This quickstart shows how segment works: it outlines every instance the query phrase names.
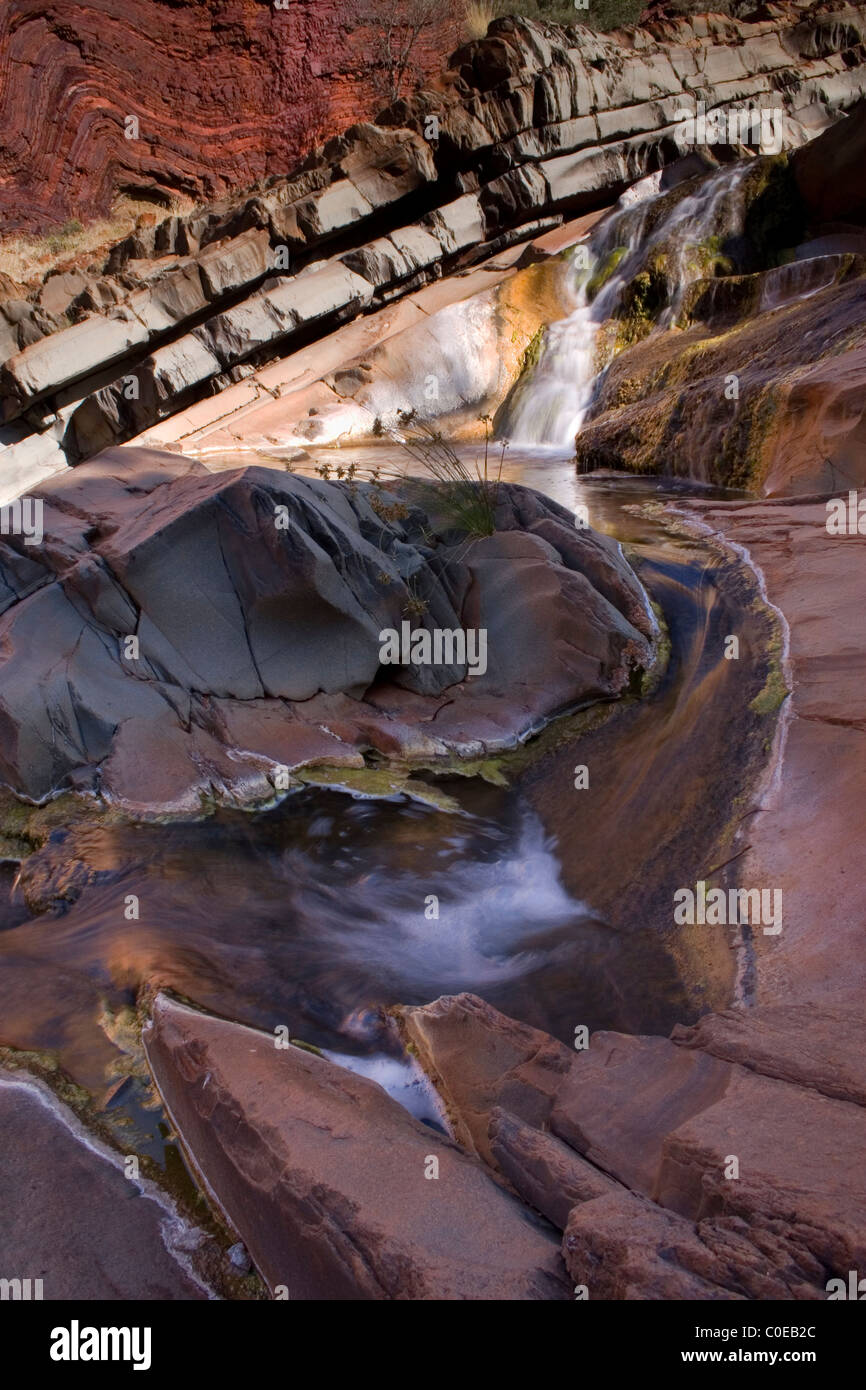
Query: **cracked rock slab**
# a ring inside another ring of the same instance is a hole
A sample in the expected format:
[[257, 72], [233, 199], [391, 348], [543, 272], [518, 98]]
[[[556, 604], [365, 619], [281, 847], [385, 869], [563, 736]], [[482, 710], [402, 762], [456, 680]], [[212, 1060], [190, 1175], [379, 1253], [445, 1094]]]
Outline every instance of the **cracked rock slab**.
[[376, 1084], [303, 1049], [275, 1047], [273, 1036], [195, 1011], [160, 994], [144, 1036], [147, 1058], [173, 1121], [204, 1182], [237, 1231], [272, 1290], [284, 1285], [292, 1299], [495, 1300], [565, 1299], [569, 1294], [556, 1234], [495, 1183], [476, 1160], [414, 1118]]

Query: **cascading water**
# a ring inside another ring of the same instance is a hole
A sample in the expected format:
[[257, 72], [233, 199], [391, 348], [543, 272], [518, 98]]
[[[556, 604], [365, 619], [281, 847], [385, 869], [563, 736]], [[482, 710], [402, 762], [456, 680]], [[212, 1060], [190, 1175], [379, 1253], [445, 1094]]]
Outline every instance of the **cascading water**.
[[743, 209], [740, 187], [750, 165], [743, 163], [722, 169], [704, 181], [696, 191], [676, 201], [667, 213], [659, 215], [659, 202], [670, 194], [660, 191], [660, 173], [630, 188], [590, 237], [586, 258], [575, 252], [571, 259], [573, 310], [569, 316], [545, 329], [537, 362], [520, 379], [496, 422], [498, 435], [516, 445], [570, 447], [585, 418], [605, 364], [598, 361], [598, 328], [613, 315], [622, 292], [658, 247], [665, 246], [668, 282], [677, 288], [657, 320], [660, 328], [670, 327], [676, 318], [686, 287], [708, 272], [705, 248], [715, 239], [741, 230]]

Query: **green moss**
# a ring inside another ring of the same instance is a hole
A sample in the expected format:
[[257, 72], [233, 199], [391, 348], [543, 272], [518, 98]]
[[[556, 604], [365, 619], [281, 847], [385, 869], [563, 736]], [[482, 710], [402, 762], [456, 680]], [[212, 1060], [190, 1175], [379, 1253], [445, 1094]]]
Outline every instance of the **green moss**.
[[734, 264], [730, 257], [723, 252], [723, 238], [715, 233], [689, 248], [689, 267], [692, 272], [707, 276], [728, 275], [734, 272]]
[[656, 660], [652, 667], [642, 672], [640, 684], [640, 695], [643, 700], [656, 690], [667, 669], [672, 651], [672, 640], [661, 606], [655, 601], [651, 599], [651, 606], [659, 625], [659, 633]]
[[594, 272], [588, 282], [586, 288], [588, 297], [591, 302], [614, 274], [619, 265], [628, 253], [628, 247], [619, 246], [612, 249], [604, 261]]
[[544, 326], [540, 326], [535, 332], [523, 352], [519, 370], [519, 376], [523, 376], [537, 364], [540, 356], [545, 330]]
[[753, 712], [761, 716], [770, 715], [776, 712], [790, 693], [780, 669], [774, 665], [771, 670], [766, 683], [759, 695], [754, 698], [749, 707]]
[[625, 288], [615, 315], [617, 323], [616, 348], [618, 352], [646, 337], [655, 325], [661, 312], [669, 300], [669, 289], [666, 258], [663, 253], [657, 252]]
[[73, 1081], [61, 1068], [57, 1057], [53, 1052], [38, 1050], [21, 1050], [0, 1045], [0, 1064], [5, 1070], [36, 1077], [50, 1087], [53, 1093], [80, 1118], [88, 1117], [93, 1101], [88, 1091]]
[[722, 452], [715, 461], [712, 469], [713, 480], [724, 486], [758, 493], [766, 471], [765, 446], [772, 432], [773, 423], [780, 406], [774, 385], [770, 384], [762, 391], [754, 391], [745, 399], [740, 399], [734, 422], [724, 437]]
[[361, 768], [332, 767], [325, 765], [304, 767], [296, 772], [297, 780], [305, 785], [341, 789], [358, 796], [379, 799], [395, 798], [404, 795], [444, 811], [455, 812], [461, 809], [457, 802], [437, 788], [415, 777], [401, 764], [385, 766], [373, 766]]
[[784, 674], [783, 661], [783, 643], [781, 631], [776, 616], [761, 599], [752, 604], [753, 610], [765, 612], [772, 621], [772, 635], [767, 647], [768, 671], [764, 686], [750, 703], [749, 709], [759, 716], [774, 716], [790, 693]]
[[785, 263], [791, 256], [791, 250], [805, 238], [808, 224], [807, 210], [799, 193], [793, 168], [788, 153], [757, 158], [746, 180], [745, 193], [747, 207], [743, 227], [744, 234], [750, 244], [757, 264], [749, 268], [764, 269]]
[[0, 854], [13, 859], [22, 859], [42, 847], [54, 830], [82, 823], [118, 823], [124, 819], [120, 812], [110, 809], [96, 798], [67, 792], [39, 806], [21, 801], [8, 789], [0, 789]]

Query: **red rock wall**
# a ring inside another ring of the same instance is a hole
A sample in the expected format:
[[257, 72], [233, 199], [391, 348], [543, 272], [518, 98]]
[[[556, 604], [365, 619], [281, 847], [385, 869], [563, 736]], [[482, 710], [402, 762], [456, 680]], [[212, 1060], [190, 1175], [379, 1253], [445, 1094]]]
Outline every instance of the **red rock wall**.
[[[354, 121], [370, 117], [386, 103], [376, 93], [364, 56], [381, 48], [373, 32], [351, 23], [352, 0], [292, 0], [284, 12], [265, 0], [95, 0], [2, 0], [0, 7], [0, 234], [21, 227], [37, 229], [76, 215], [82, 219], [107, 212], [117, 192], [145, 187], [209, 198], [250, 185], [264, 175], [285, 173], [320, 135], [336, 134]], [[444, 18], [418, 55], [426, 77], [437, 71], [459, 37], [454, 19]], [[131, 142], [124, 135], [124, 117], [139, 118], [141, 139]]]

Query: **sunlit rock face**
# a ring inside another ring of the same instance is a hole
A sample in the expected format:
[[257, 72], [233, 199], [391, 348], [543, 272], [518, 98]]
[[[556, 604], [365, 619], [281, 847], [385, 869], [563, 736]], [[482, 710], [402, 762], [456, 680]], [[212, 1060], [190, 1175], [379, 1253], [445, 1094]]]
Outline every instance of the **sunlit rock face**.
[[[215, 0], [179, 5], [167, 0], [98, 0], [64, 4], [60, 11], [37, 0], [9, 0], [0, 14], [0, 40], [4, 77], [0, 101], [0, 208], [3, 226], [42, 229], [70, 218], [106, 214], [118, 193], [161, 196], [165, 206], [174, 194], [210, 199], [288, 171], [323, 134], [333, 134], [372, 114], [384, 103], [367, 62], [373, 36], [338, 0], [293, 0], [283, 7], [246, 0]], [[436, 71], [460, 32], [443, 5], [443, 19], [430, 27], [413, 54], [424, 76]], [[126, 118], [138, 117], [140, 139], [126, 138]]]
[[372, 483], [330, 483], [254, 468], [216, 474], [171, 454], [127, 449], [112, 451], [66, 475], [40, 495], [42, 537], [9, 536], [1, 554], [5, 612], [0, 620], [0, 708], [3, 779], [21, 793], [39, 799], [71, 781], [139, 810], [196, 809], [203, 795], [244, 802], [274, 795], [274, 769], [318, 761], [363, 766], [363, 749], [417, 756], [508, 746], [546, 717], [579, 702], [618, 694], [654, 657], [655, 621], [642, 589], [615, 541], [576, 526], [570, 512], [527, 488], [496, 484], [474, 533], [433, 484], [403, 481], [396, 492]]

